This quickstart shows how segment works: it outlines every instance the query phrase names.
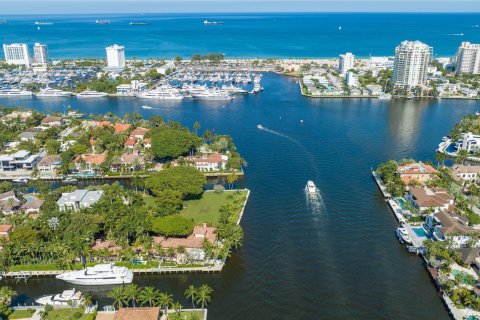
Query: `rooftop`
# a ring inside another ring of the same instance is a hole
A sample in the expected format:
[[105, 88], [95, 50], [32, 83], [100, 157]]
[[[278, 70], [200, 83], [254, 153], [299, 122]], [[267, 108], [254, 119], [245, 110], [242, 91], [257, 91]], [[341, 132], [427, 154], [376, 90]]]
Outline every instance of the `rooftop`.
[[153, 242], [157, 244], [161, 244], [165, 248], [177, 248], [181, 246], [188, 248], [203, 248], [203, 242], [205, 238], [211, 243], [214, 243], [216, 240], [216, 228], [203, 226], [195, 226], [193, 231], [191, 235], [186, 238], [176, 238], [172, 237], [168, 238], [162, 237], [153, 237]]
[[411, 187], [410, 192], [418, 206], [423, 207], [442, 207], [446, 205], [453, 204], [453, 199], [446, 190], [438, 188], [434, 189], [415, 187]]
[[152, 307], [150, 308], [121, 308], [115, 313], [114, 320], [158, 320], [160, 316], [160, 307]]

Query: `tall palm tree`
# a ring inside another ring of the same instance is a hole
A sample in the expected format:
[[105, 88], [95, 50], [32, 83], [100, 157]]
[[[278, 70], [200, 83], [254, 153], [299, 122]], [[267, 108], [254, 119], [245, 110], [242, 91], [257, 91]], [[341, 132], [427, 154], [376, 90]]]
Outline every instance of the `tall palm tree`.
[[191, 299], [192, 303], [192, 306], [195, 311], [195, 303], [197, 296], [197, 289], [195, 286], [191, 285], [189, 285], [189, 286], [185, 291], [184, 295], [186, 299]]
[[176, 301], [177, 302], [172, 303], [171, 307], [173, 308], [171, 309], [174, 309], [176, 313], [180, 314], [183, 307], [180, 302]]
[[172, 295], [165, 292], [161, 292], [159, 295], [158, 300], [160, 307], [165, 308], [165, 313], [163, 314], [167, 315], [169, 306], [173, 303], [173, 297]]
[[114, 308], [116, 306], [119, 308], [123, 307], [123, 306], [128, 304], [127, 297], [126, 299], [124, 288], [122, 287], [114, 287], [107, 295], [107, 297], [114, 299], [113, 304]]
[[194, 123], [193, 127], [195, 130], [196, 135], [198, 135], [198, 129], [202, 128], [201, 127], [200, 122], [198, 120]]
[[213, 291], [213, 289], [208, 286], [209, 285], [204, 284], [198, 289], [197, 298], [197, 303], [200, 303], [202, 308], [203, 309], [211, 300], [211, 295]]
[[125, 294], [127, 301], [131, 301], [134, 308], [136, 307], [136, 301], [138, 301], [138, 299], [141, 293], [142, 293], [142, 289], [140, 288], [135, 284], [131, 284], [127, 286], [125, 290]]
[[236, 180], [237, 182], [238, 177], [237, 175], [232, 173], [233, 174], [228, 175], [227, 178], [227, 182], [229, 185], [229, 189], [232, 189], [233, 183], [235, 183]]
[[0, 302], [4, 304], [9, 305], [10, 304], [13, 297], [17, 295], [17, 292], [7, 286], [0, 288]]
[[153, 287], [146, 287], [142, 289], [144, 290], [139, 294], [139, 299], [141, 303], [141, 306], [147, 304], [151, 307], [155, 304], [158, 298], [159, 293], [158, 290]]

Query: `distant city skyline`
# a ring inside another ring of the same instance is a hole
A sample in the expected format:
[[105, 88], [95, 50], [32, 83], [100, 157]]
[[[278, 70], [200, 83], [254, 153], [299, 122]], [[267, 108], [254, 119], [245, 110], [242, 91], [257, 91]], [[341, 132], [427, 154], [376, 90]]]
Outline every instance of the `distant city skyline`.
[[410, 0], [372, 0], [368, 1], [358, 0], [342, 0], [338, 1], [326, 0], [305, 0], [301, 1], [281, 0], [263, 0], [259, 1], [249, 0], [244, 1], [232, 0], [210, 0], [206, 1], [196, 0], [142, 0], [138, 1], [128, 0], [85, 0], [81, 1], [77, 0], [68, 1], [64, 0], [0, 0], [1, 11], [0, 15], [37, 14], [69, 14], [82, 13], [87, 14], [106, 13], [194, 13], [261, 12], [480, 12], [480, 1], [470, 0], [458, 1], [436, 0], [424, 0], [420, 1]]

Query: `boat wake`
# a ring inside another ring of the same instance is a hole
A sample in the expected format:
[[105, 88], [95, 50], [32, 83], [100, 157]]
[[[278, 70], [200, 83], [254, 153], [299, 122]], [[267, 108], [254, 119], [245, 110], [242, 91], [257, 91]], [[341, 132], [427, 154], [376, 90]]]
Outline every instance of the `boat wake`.
[[310, 192], [309, 193], [308, 187], [305, 187], [305, 193], [307, 206], [311, 211], [313, 213], [321, 213], [325, 208], [325, 206], [323, 198], [321, 193], [317, 186], [317, 188], [314, 193]]
[[455, 33], [451, 34], [446, 34], [444, 35], [451, 36], [464, 36], [464, 33]]
[[258, 126], [257, 124], [257, 129], [265, 131], [276, 135], [284, 137], [288, 139], [293, 140], [292, 138], [284, 134], [283, 134], [271, 129], [269, 129], [259, 124]]

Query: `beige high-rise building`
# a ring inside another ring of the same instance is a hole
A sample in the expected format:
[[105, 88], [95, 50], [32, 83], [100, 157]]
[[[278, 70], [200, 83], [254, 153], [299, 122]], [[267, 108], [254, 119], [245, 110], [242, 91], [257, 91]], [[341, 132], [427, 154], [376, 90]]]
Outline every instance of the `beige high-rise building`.
[[427, 80], [427, 70], [433, 54], [433, 48], [419, 41], [403, 41], [395, 50], [395, 57], [393, 75], [393, 79], [394, 85], [411, 87], [419, 85], [425, 84]]
[[455, 57], [455, 72], [458, 74], [465, 73], [480, 74], [480, 44], [473, 44], [469, 42], [462, 42], [459, 48]]

